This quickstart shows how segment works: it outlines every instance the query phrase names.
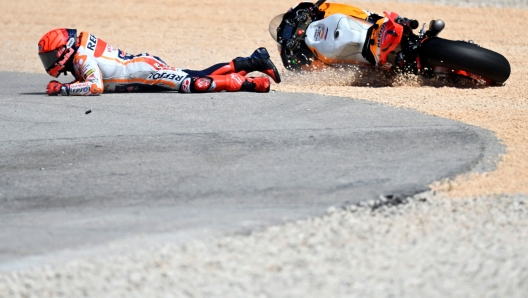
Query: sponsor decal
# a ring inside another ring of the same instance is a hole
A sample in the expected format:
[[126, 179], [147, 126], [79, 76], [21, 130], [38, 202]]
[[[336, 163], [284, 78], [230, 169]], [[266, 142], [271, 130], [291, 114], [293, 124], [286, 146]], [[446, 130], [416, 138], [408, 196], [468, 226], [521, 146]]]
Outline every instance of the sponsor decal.
[[314, 36], [313, 35], [315, 41], [319, 41], [320, 40], [321, 32], [322, 32], [321, 27], [317, 27], [316, 29], [315, 27], [315, 31]]
[[148, 77], [147, 79], [151, 79], [155, 80], [162, 79], [174, 80], [179, 82], [180, 81], [185, 78], [183, 77], [185, 76], [175, 74], [173, 73], [151, 73]]
[[78, 83], [70, 85], [71, 88], [78, 88], [89, 87], [90, 85], [91, 84], [86, 82], [84, 83]]
[[173, 67], [158, 63], [154, 63], [153, 65], [159, 72], [159, 70], [172, 71], [176, 71], [176, 69], [177, 68]]
[[68, 40], [67, 47], [68, 48], [72, 48], [75, 42], [75, 38], [71, 38]]
[[377, 45], [378, 49], [380, 47], [382, 38], [382, 34], [384, 33], [384, 28], [385, 30], [386, 23], [382, 23], [384, 24], [382, 25], [377, 38], [378, 38]]
[[91, 89], [88, 87], [84, 87], [82, 88], [70, 88], [70, 93], [85, 93], [89, 91]]
[[[388, 51], [393, 44], [395, 40], [395, 39], [398, 35], [395, 30], [394, 30], [390, 29], [392, 30], [387, 30], [387, 31], [383, 33], [381, 43], [377, 43], [379, 44], [382, 52], [384, 52]], [[385, 47], [383, 48], [381, 48], [381, 47]], [[388, 42], [388, 46], [387, 44]]]
[[94, 35], [90, 34], [89, 37], [89, 41], [87, 45], [87, 48], [93, 51], [95, 51], [95, 47], [97, 43], [97, 39]]
[[91, 68], [93, 69], [91, 69], [86, 72], [85, 73], [86, 78], [87, 77], [94, 73], [95, 71], [95, 69]]
[[[314, 35], [314, 39], [315, 41], [319, 41], [323, 39], [327, 40], [326, 39], [325, 32], [325, 26], [323, 25], [321, 26], [317, 26], [315, 29]], [[326, 30], [326, 34], [328, 31], [328, 27]]]

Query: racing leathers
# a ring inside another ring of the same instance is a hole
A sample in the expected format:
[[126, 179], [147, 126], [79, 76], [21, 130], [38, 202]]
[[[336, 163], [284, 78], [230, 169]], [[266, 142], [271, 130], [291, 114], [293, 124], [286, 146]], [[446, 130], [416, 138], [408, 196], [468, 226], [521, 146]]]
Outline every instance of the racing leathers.
[[49, 95], [98, 95], [104, 92], [176, 91], [188, 93], [195, 92], [236, 91], [268, 92], [270, 87], [269, 79], [265, 77], [249, 78], [244, 75], [252, 71], [260, 71], [271, 76], [276, 82], [280, 82], [280, 77], [265, 48], [261, 48], [255, 51], [251, 57], [243, 58], [239, 57], [230, 62], [217, 64], [207, 69], [199, 71], [177, 68], [168, 65], [158, 57], [145, 53], [137, 55], [131, 55], [122, 50], [113, 47], [94, 35], [83, 31], [78, 37], [77, 48], [68, 69], [74, 76], [76, 80], [69, 84], [62, 84], [54, 80], [48, 84], [47, 91]]

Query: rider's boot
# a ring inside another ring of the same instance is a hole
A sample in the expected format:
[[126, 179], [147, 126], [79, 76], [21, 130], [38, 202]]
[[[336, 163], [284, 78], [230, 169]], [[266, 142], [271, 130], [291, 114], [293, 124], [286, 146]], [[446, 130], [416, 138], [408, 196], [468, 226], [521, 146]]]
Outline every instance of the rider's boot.
[[212, 91], [223, 91], [234, 92], [238, 91], [255, 92], [266, 93], [270, 91], [270, 80], [266, 77], [258, 77], [252, 78], [243, 76], [237, 73], [233, 73], [226, 75], [211, 75], [216, 85], [215, 89]]
[[234, 71], [235, 72], [244, 75], [254, 71], [258, 71], [264, 73], [272, 78], [276, 83], [280, 83], [281, 81], [280, 75], [277, 69], [271, 60], [268, 52], [265, 47], [261, 47], [254, 51], [254, 53], [249, 57], [240, 57], [236, 58], [229, 63]]

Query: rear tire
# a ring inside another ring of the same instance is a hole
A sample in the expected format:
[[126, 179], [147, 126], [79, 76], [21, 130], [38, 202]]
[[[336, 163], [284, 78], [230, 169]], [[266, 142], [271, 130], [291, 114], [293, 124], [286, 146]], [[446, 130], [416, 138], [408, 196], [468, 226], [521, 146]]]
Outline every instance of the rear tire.
[[500, 54], [484, 48], [462, 41], [455, 41], [438, 38], [430, 38], [423, 42], [420, 49], [419, 54], [421, 64], [425, 67], [431, 67], [438, 66], [456, 70], [462, 70], [489, 79], [497, 84], [502, 84], [509, 78], [511, 70], [510, 65], [506, 58]]

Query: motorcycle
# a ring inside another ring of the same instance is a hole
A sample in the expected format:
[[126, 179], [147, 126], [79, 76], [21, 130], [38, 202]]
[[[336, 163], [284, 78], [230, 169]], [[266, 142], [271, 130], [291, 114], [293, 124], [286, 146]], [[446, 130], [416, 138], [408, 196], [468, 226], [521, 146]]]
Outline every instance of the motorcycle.
[[430, 21], [427, 31], [424, 24], [416, 35], [413, 30], [419, 27], [419, 21], [400, 16], [397, 12], [386, 12], [381, 16], [346, 4], [328, 3], [324, 0], [320, 0], [314, 3], [304, 1], [270, 21], [269, 32], [278, 44], [281, 58], [285, 68], [294, 71], [317, 69], [323, 66], [344, 66], [349, 65], [370, 66], [389, 71], [422, 75], [429, 77], [463, 77], [489, 85], [501, 85], [509, 78], [511, 70], [508, 60], [500, 54], [479, 46], [472, 41], [459, 41], [449, 40], [438, 37], [446, 24], [440, 19]]

